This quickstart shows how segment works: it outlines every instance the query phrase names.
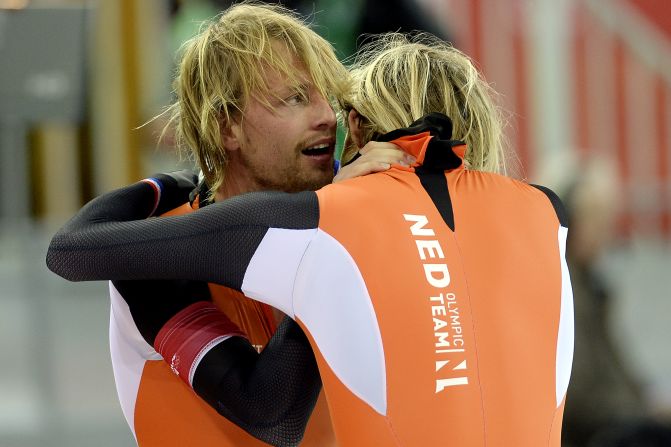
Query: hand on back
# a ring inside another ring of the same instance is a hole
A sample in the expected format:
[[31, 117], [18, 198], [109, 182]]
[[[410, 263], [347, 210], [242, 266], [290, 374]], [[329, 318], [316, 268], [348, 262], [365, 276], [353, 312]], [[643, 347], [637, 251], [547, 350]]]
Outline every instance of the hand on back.
[[415, 162], [414, 157], [401, 150], [397, 145], [386, 142], [369, 141], [359, 152], [360, 156], [348, 165], [342, 167], [334, 178], [333, 183], [352, 178], [377, 172], [385, 171], [390, 168], [392, 164], [399, 164], [403, 166], [408, 166]]

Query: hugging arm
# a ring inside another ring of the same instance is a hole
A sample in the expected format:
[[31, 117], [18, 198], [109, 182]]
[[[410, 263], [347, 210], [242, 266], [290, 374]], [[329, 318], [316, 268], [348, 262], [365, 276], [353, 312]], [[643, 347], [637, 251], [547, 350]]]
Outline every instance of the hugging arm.
[[[258, 353], [227, 317], [211, 304], [206, 290], [201, 290], [190, 281], [126, 281], [139, 278], [172, 279], [184, 278], [220, 283], [240, 290], [247, 264], [267, 230], [274, 225], [304, 227], [315, 219], [300, 219], [316, 211], [316, 199], [308, 193], [295, 195], [264, 193], [212, 205], [186, 216], [144, 220], [155, 206], [156, 190], [151, 184], [141, 182], [105, 195], [89, 203], [53, 238], [47, 257], [47, 263], [54, 272], [71, 280], [116, 279], [114, 285], [135, 309], [152, 310], [142, 299], [154, 302], [159, 310], [140, 329], [144, 338], [156, 347], [177, 374], [218, 412], [254, 436], [273, 445], [296, 445], [300, 440], [321, 388], [321, 382], [312, 350], [306, 337], [294, 321], [285, 319], [262, 353]], [[193, 333], [201, 334], [194, 341]]]
[[141, 333], [147, 342], [154, 346], [174, 372], [205, 401], [219, 413], [252, 435], [272, 445], [295, 445], [301, 440], [320, 391], [321, 382], [314, 356], [308, 340], [297, 323], [287, 318], [282, 322], [262, 352], [258, 352], [232, 322], [210, 302], [207, 283], [189, 281], [140, 280], [136, 281], [114, 281], [114, 287], [125, 299]]
[[47, 255], [47, 265], [55, 273], [71, 281], [141, 279], [184, 279], [214, 282], [240, 291], [249, 262], [270, 228], [296, 229], [317, 229], [319, 214], [317, 198], [314, 192], [291, 194], [275, 192], [250, 193], [210, 205], [187, 215], [156, 219], [136, 220], [138, 215], [127, 211], [127, 203], [151, 203], [155, 193], [153, 187], [145, 182], [140, 182], [94, 199], [81, 209], [52, 239]]
[[296, 445], [302, 438], [310, 415], [316, 403], [321, 387], [321, 381], [314, 356], [306, 336], [296, 322], [286, 317], [260, 355], [245, 338], [232, 337], [213, 348], [202, 360], [193, 377], [192, 387], [198, 394], [221, 414], [254, 436], [272, 445]]

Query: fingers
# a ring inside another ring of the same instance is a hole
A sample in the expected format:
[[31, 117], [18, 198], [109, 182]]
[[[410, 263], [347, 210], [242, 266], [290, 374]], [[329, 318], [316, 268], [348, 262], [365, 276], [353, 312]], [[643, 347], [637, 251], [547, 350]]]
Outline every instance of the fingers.
[[369, 152], [376, 149], [384, 149], [400, 151], [402, 152], [398, 146], [392, 143], [386, 142], [370, 141], [362, 148], [358, 151], [363, 155]]
[[400, 149], [397, 145], [391, 143], [385, 142], [381, 142], [371, 141], [358, 151], [362, 156], [375, 157], [375, 154], [396, 154], [400, 156], [406, 154], [405, 152]]
[[404, 165], [409, 165], [415, 163], [415, 158], [402, 150], [395, 143], [371, 141], [359, 150], [362, 159], [371, 160], [375, 160], [388, 163], [396, 163]]
[[389, 163], [379, 162], [368, 162], [358, 163], [359, 159], [357, 161], [340, 169], [339, 173], [333, 178], [333, 183], [352, 178], [358, 177], [364, 175], [389, 169], [391, 165]]
[[399, 164], [403, 166], [410, 166], [415, 162], [415, 158], [401, 150], [399, 147], [391, 143], [381, 142], [369, 142], [359, 151], [361, 155], [359, 158], [350, 164], [341, 168], [333, 181], [334, 183], [339, 181], [389, 169], [392, 164]]

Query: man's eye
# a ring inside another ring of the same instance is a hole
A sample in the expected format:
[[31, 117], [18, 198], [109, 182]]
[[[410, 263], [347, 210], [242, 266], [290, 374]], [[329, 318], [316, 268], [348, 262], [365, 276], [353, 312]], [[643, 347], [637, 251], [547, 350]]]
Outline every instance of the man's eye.
[[305, 94], [301, 93], [297, 93], [285, 99], [285, 102], [289, 105], [296, 105], [306, 103], [308, 99], [307, 98]]

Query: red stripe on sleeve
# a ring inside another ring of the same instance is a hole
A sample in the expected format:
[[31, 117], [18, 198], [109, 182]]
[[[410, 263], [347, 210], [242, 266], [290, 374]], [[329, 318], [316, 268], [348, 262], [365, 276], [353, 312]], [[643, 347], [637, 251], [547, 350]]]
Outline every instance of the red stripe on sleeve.
[[224, 314], [210, 302], [200, 301], [189, 306], [172, 317], [160, 330], [155, 340], [155, 348], [169, 364], [174, 373], [191, 386], [194, 372], [201, 359], [208, 351], [221, 342], [233, 336], [245, 336], [235, 324]]

